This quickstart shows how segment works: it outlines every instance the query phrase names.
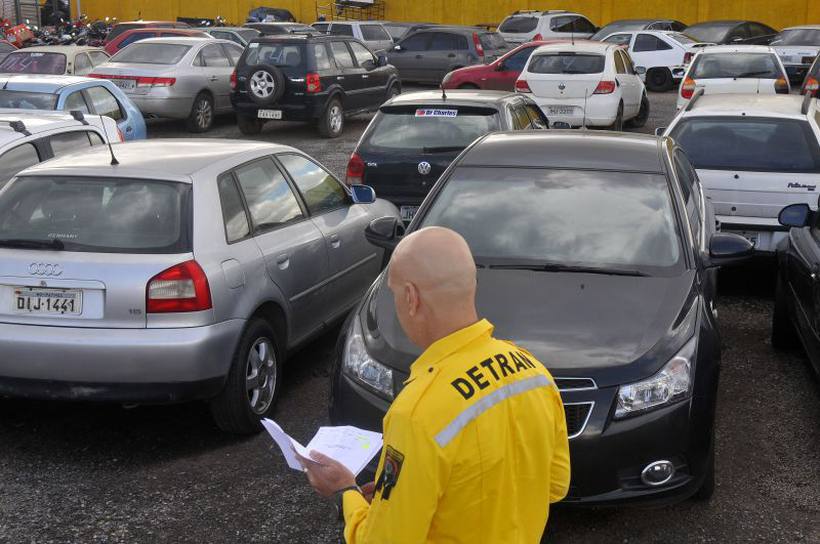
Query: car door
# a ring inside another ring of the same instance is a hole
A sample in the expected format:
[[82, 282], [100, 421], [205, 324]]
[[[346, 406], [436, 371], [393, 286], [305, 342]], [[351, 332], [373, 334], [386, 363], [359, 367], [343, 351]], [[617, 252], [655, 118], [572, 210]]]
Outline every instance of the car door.
[[366, 70], [357, 65], [346, 40], [339, 39], [330, 42], [331, 50], [337, 66], [343, 72], [336, 77], [337, 82], [343, 87], [346, 97], [343, 106], [346, 111], [352, 111], [365, 109], [369, 101], [368, 94], [368, 89], [365, 85], [366, 81], [362, 76], [366, 74]]
[[87, 114], [91, 114], [91, 109], [88, 104], [85, 97], [84, 91], [81, 89], [69, 93], [61, 98], [63, 104], [60, 106], [58, 101], [58, 109], [69, 112], [78, 111]]
[[330, 282], [325, 301], [325, 315], [332, 319], [345, 313], [361, 299], [362, 295], [378, 274], [381, 266], [380, 251], [367, 241], [363, 233], [371, 218], [364, 204], [353, 204], [342, 183], [320, 165], [307, 157], [296, 153], [283, 153], [276, 156], [298, 189], [311, 215], [312, 222], [324, 235], [329, 262]]
[[482, 88], [492, 90], [514, 91], [515, 81], [517, 80], [527, 61], [536, 47], [525, 47], [501, 60], [495, 66], [496, 69], [485, 76], [480, 83]]
[[233, 63], [221, 46], [221, 44], [207, 44], [200, 52], [194, 67], [196, 71], [200, 73], [199, 79], [203, 81], [205, 86], [209, 89], [214, 97], [214, 106], [217, 111], [226, 111], [231, 110], [230, 97], [230, 77], [233, 70]]
[[615, 77], [617, 83], [621, 90], [622, 99], [624, 104], [624, 116], [628, 118], [636, 115], [640, 107], [640, 99], [637, 78], [630, 74], [627, 68], [626, 56], [623, 50], [618, 49], [614, 51]]
[[460, 42], [458, 34], [443, 32], [433, 32], [428, 49], [418, 67], [423, 80], [434, 83], [439, 83], [448, 72], [454, 67], [467, 64], [467, 60], [463, 58], [469, 48], [465, 37], [463, 45]]
[[396, 47], [388, 56], [389, 63], [396, 67], [402, 80], [415, 81], [419, 81], [423, 79], [424, 73], [422, 66], [425, 61], [429, 46], [432, 32], [419, 32], [409, 36], [401, 41]]
[[672, 46], [652, 34], [644, 33], [637, 34], [629, 52], [636, 65], [644, 67], [648, 69], [660, 66], [667, 67], [671, 65], [664, 60], [664, 52], [672, 50]]
[[820, 360], [820, 345], [816, 342], [820, 331], [820, 225], [816, 220], [814, 225], [801, 228], [792, 228], [789, 234], [790, 242], [785, 258], [786, 267], [783, 273], [787, 288], [787, 296], [791, 301], [791, 306], [795, 309], [794, 316], [796, 325], [813, 361]]
[[325, 285], [329, 277], [327, 251], [323, 235], [307, 215], [289, 182], [273, 160], [268, 157], [256, 160], [234, 169], [234, 173], [250, 215], [253, 238], [263, 256], [268, 276], [287, 300], [291, 311], [290, 330], [296, 342], [322, 327], [324, 313], [326, 313]]
[[93, 114], [109, 117], [115, 121], [127, 139], [133, 134], [134, 127], [127, 124], [126, 113], [124, 112], [116, 98], [109, 90], [101, 86], [95, 86], [85, 89], [86, 99], [90, 106]]
[[383, 103], [387, 95], [387, 87], [389, 75], [389, 69], [386, 67], [380, 67], [375, 56], [369, 49], [359, 42], [353, 41], [348, 42], [358, 66], [364, 71], [361, 75], [362, 81], [362, 89], [366, 100], [364, 107], [374, 109]]

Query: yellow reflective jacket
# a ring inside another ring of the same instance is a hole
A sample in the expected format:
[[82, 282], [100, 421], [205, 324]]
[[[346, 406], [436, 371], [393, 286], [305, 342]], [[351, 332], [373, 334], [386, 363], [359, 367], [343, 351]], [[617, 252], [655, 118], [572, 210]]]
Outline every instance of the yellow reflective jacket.
[[435, 342], [412, 365], [409, 379], [384, 418], [384, 446], [378, 466], [375, 495], [371, 505], [356, 490], [344, 493], [345, 540], [349, 544], [456, 543], [539, 543], [547, 522], [550, 504], [565, 497], [569, 484], [570, 468], [566, 423], [560, 395], [549, 372], [531, 354], [513, 344], [491, 337], [493, 326], [485, 319]]

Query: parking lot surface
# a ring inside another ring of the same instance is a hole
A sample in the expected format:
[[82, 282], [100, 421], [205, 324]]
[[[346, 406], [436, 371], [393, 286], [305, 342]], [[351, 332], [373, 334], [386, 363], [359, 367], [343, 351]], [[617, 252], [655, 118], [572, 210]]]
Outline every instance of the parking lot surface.
[[[302, 474], [290, 471], [266, 434], [243, 439], [218, 432], [204, 404], [152, 407], [0, 401], [0, 542], [256, 542], [313, 543], [340, 542], [341, 534], [332, 505], [319, 499], [307, 485]], [[820, 388], [801, 352], [774, 352], [769, 339], [772, 304], [772, 269], [764, 264], [721, 273], [719, 316], [724, 346], [717, 423], [717, 489], [711, 501], [648, 509], [553, 509], [544, 542], [567, 543], [820, 542]], [[290, 359], [280, 401], [272, 415], [296, 438], [306, 442], [327, 419], [328, 377], [337, 330], [330, 331]], [[370, 117], [349, 118], [344, 136], [335, 140], [318, 139], [314, 127], [293, 123], [268, 125], [258, 138], [299, 147], [343, 177], [348, 158]], [[668, 123], [674, 112], [675, 94], [651, 94], [652, 113], [645, 132]], [[150, 137], [188, 137], [182, 122], [151, 122], [148, 128]], [[232, 117], [221, 118], [207, 137], [241, 138]]]

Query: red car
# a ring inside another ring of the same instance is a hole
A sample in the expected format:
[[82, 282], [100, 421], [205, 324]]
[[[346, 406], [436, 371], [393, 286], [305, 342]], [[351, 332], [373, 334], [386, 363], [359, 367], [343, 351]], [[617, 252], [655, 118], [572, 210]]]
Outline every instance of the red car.
[[187, 29], [155, 28], [140, 28], [126, 31], [103, 46], [105, 50], [111, 56], [132, 43], [149, 38], [160, 37], [177, 37], [181, 36], [196, 37], [212, 37], [208, 33], [199, 30]]
[[137, 21], [129, 21], [116, 24], [111, 30], [106, 38], [105, 43], [109, 43], [122, 34], [129, 30], [147, 28], [192, 28], [187, 23], [171, 21], [148, 21], [141, 20]]
[[568, 42], [569, 40], [559, 39], [561, 40], [542, 40], [525, 43], [513, 49], [490, 64], [480, 64], [457, 69], [447, 74], [443, 79], [442, 87], [446, 89], [478, 89], [514, 91], [515, 83], [533, 51], [539, 46], [553, 43]]

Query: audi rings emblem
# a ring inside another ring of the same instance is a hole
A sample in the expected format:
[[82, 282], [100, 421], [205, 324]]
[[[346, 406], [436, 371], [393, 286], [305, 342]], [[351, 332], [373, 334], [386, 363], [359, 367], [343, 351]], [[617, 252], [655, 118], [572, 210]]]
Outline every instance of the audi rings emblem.
[[60, 276], [63, 272], [62, 268], [59, 264], [39, 263], [31, 263], [29, 266], [30, 275], [55, 277]]
[[429, 175], [431, 171], [432, 168], [430, 163], [425, 161], [423, 161], [418, 164], [418, 172], [422, 175]]

